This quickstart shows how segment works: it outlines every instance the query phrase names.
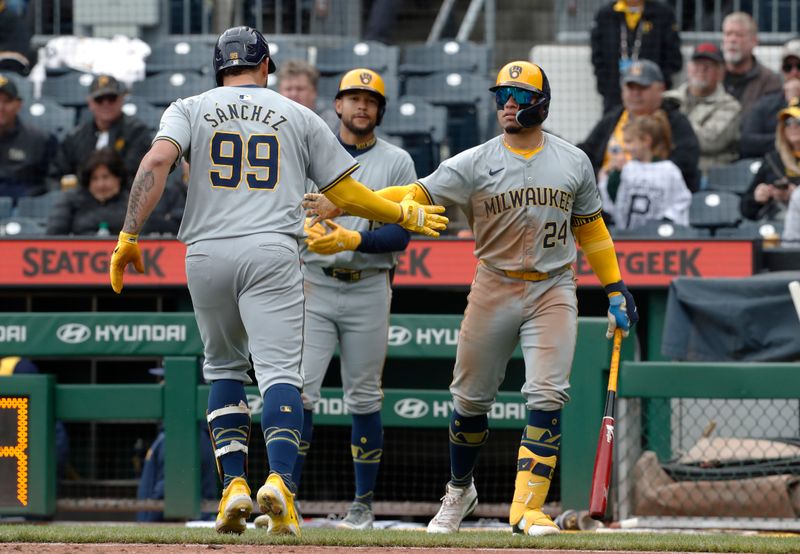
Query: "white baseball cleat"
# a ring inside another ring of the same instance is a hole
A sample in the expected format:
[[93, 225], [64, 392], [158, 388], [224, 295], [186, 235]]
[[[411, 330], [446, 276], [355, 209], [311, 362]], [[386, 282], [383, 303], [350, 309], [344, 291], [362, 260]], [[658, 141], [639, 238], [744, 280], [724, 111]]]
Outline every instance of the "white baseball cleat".
[[446, 493], [442, 499], [442, 504], [437, 514], [429, 523], [427, 529], [427, 533], [453, 533], [458, 532], [463, 519], [470, 515], [478, 504], [477, 492], [473, 482], [467, 487], [461, 488], [448, 483], [446, 487]]

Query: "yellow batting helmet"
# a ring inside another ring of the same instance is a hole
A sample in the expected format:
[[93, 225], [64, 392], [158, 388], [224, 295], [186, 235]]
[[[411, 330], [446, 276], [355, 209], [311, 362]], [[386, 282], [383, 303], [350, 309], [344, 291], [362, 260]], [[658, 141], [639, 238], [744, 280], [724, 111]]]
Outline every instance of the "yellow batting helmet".
[[502, 67], [498, 73], [495, 86], [491, 87], [490, 91], [494, 92], [503, 87], [514, 87], [534, 92], [539, 97], [532, 104], [523, 106], [517, 113], [517, 122], [524, 127], [532, 127], [541, 124], [548, 115], [551, 96], [550, 86], [547, 77], [542, 68], [535, 64], [527, 61], [512, 61]]
[[385, 112], [386, 100], [385, 86], [382, 78], [377, 72], [364, 68], [357, 68], [347, 72], [342, 78], [335, 98], [339, 98], [345, 93], [349, 91], [367, 91], [377, 96], [379, 103], [379, 109], [377, 123], [379, 125]]

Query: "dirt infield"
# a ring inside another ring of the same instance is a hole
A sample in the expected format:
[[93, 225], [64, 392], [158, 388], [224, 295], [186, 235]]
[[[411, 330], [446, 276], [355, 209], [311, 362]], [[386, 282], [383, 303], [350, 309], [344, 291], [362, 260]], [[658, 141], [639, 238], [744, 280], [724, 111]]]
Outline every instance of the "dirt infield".
[[396, 553], [427, 554], [496, 554], [514, 552], [529, 552], [534, 551], [538, 554], [665, 554], [661, 552], [621, 551], [519, 549], [479, 549], [445, 548], [385, 547], [342, 547], [307, 545], [303, 546], [281, 545], [221, 545], [189, 544], [185, 545], [165, 544], [84, 544], [52, 543], [12, 543], [0, 545], [0, 553], [33, 554], [178, 554], [216, 552], [223, 554], [308, 554], [313, 553], [336, 554], [392, 554]]

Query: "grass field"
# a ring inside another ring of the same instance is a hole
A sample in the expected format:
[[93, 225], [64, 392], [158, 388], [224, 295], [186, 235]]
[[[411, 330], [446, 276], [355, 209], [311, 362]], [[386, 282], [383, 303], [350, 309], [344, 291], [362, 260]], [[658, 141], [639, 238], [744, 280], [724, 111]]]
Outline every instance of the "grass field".
[[454, 535], [431, 535], [418, 531], [380, 530], [361, 532], [320, 529], [305, 529], [301, 538], [275, 537], [259, 531], [249, 530], [240, 536], [218, 535], [211, 529], [200, 529], [166, 525], [131, 525], [125, 526], [103, 525], [11, 525], [0, 525], [0, 543], [27, 542], [91, 543], [216, 544], [264, 545], [271, 544], [328, 546], [427, 547], [491, 548], [531, 548], [593, 550], [621, 550], [675, 552], [695, 552], [793, 554], [800, 552], [800, 536], [746, 536], [718, 533], [691, 534], [639, 533], [606, 533], [578, 532], [538, 538], [517, 537], [504, 532], [464, 532]]

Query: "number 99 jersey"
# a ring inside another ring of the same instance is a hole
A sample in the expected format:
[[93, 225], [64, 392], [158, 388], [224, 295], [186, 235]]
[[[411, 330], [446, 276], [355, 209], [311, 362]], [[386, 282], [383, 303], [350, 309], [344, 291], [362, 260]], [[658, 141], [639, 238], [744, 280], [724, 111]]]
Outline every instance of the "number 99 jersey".
[[511, 151], [504, 143], [502, 135], [444, 161], [434, 173], [418, 181], [428, 195], [431, 203], [460, 206], [470, 222], [475, 238], [475, 257], [499, 270], [552, 272], [576, 261], [576, 248], [571, 226], [581, 218], [596, 219], [600, 217], [601, 201], [592, 166], [587, 156], [580, 149], [548, 133], [544, 133], [544, 144], [540, 151], [529, 158]]
[[190, 179], [184, 216], [178, 235], [179, 240], [188, 244], [201, 240], [238, 237], [265, 232], [278, 232], [294, 237], [302, 236], [304, 219], [301, 204], [307, 178], [315, 182], [322, 193], [355, 170], [359, 166], [320, 118], [310, 110], [268, 89], [255, 86], [227, 86], [212, 89], [202, 94], [172, 103], [162, 117], [159, 130], [154, 140], [169, 140], [190, 163]]

